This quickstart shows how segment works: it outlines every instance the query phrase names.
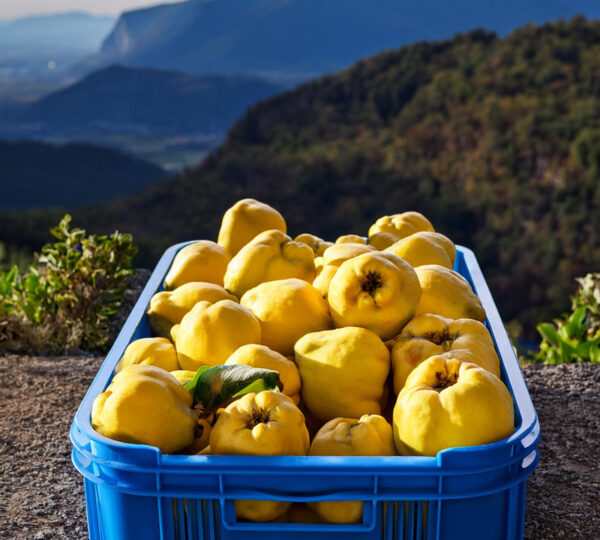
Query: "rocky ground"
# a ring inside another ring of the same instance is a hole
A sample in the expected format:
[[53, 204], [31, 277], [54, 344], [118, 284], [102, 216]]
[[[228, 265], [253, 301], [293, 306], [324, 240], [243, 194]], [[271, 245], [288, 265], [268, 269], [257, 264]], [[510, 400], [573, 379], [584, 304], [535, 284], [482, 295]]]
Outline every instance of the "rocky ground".
[[[72, 416], [103, 359], [95, 356], [59, 357], [50, 358], [7, 355], [0, 358], [0, 400], [2, 407], [0, 420], [0, 537], [10, 539], [87, 538], [87, 530], [82, 479], [71, 465], [68, 433]], [[526, 366], [524, 370], [542, 426], [541, 459], [538, 468], [528, 483], [526, 538], [536, 539], [575, 538], [588, 539], [597, 538], [600, 530], [600, 469], [597, 464], [600, 453], [600, 365], [564, 365], [560, 366]]]

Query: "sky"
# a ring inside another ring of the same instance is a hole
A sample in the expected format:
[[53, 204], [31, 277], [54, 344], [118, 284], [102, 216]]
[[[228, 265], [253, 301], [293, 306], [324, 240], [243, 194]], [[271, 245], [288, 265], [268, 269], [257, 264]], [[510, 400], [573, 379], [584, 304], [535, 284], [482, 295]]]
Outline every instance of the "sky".
[[123, 11], [146, 6], [165, 3], [174, 3], [182, 1], [180, 0], [0, 0], [0, 19], [13, 19], [33, 15], [40, 15], [73, 11], [79, 11], [103, 15], [108, 14], [113, 15], [117, 15]]

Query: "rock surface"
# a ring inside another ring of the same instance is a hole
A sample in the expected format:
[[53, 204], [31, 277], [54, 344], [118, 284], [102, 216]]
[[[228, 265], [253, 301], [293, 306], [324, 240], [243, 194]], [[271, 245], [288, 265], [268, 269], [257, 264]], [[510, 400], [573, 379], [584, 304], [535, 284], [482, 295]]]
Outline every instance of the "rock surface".
[[[28, 357], [9, 355], [0, 357], [0, 401], [2, 408], [0, 419], [0, 537], [10, 539], [88, 538], [82, 480], [71, 464], [68, 432], [73, 415], [103, 359], [95, 356], [59, 357]], [[596, 539], [600, 530], [600, 469], [597, 464], [600, 453], [600, 365], [564, 365], [560, 366], [525, 366], [524, 371], [542, 426], [541, 458], [539, 466], [528, 483], [526, 526], [526, 538], [536, 539], [567, 538]]]

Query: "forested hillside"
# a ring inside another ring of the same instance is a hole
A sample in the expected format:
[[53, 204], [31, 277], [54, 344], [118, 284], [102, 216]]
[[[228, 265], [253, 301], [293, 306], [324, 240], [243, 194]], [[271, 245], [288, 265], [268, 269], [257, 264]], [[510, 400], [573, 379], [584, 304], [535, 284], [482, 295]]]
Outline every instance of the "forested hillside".
[[[291, 234], [310, 232], [332, 238], [343, 232], [364, 233], [379, 215], [411, 209], [423, 211], [440, 231], [475, 250], [505, 320], [518, 319], [531, 331], [535, 322], [546, 319], [567, 308], [574, 277], [600, 268], [600, 22], [576, 18], [569, 22], [521, 28], [502, 40], [492, 33], [477, 30], [445, 42], [419, 43], [363, 60], [348, 70], [307, 84], [254, 106], [231, 130], [226, 141], [203, 165], [131, 198], [93, 212], [75, 212], [74, 223], [95, 229], [131, 231], [149, 265], [169, 243], [192, 238], [215, 238], [222, 213], [234, 200], [250, 195], [273, 204], [286, 216]], [[4, 216], [0, 220], [3, 241], [17, 239], [35, 246], [39, 233], [57, 215]]]

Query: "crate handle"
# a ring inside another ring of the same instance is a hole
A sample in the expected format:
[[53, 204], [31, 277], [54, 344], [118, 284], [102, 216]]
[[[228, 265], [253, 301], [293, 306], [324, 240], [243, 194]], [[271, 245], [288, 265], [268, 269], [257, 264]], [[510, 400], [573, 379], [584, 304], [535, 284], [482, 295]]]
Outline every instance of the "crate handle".
[[235, 511], [234, 500], [221, 499], [220, 503], [223, 527], [228, 530], [235, 531], [257, 532], [261, 530], [271, 532], [278, 531], [282, 533], [299, 531], [314, 532], [317, 528], [319, 532], [323, 531], [323, 526], [327, 526], [327, 531], [332, 533], [337, 532], [343, 533], [344, 532], [359, 532], [364, 533], [373, 531], [376, 525], [376, 518], [377, 514], [376, 509], [378, 502], [374, 500], [365, 500], [363, 510], [363, 522], [351, 524], [341, 524], [287, 523], [267, 522], [263, 523], [243, 522], [238, 522], [236, 516]]

